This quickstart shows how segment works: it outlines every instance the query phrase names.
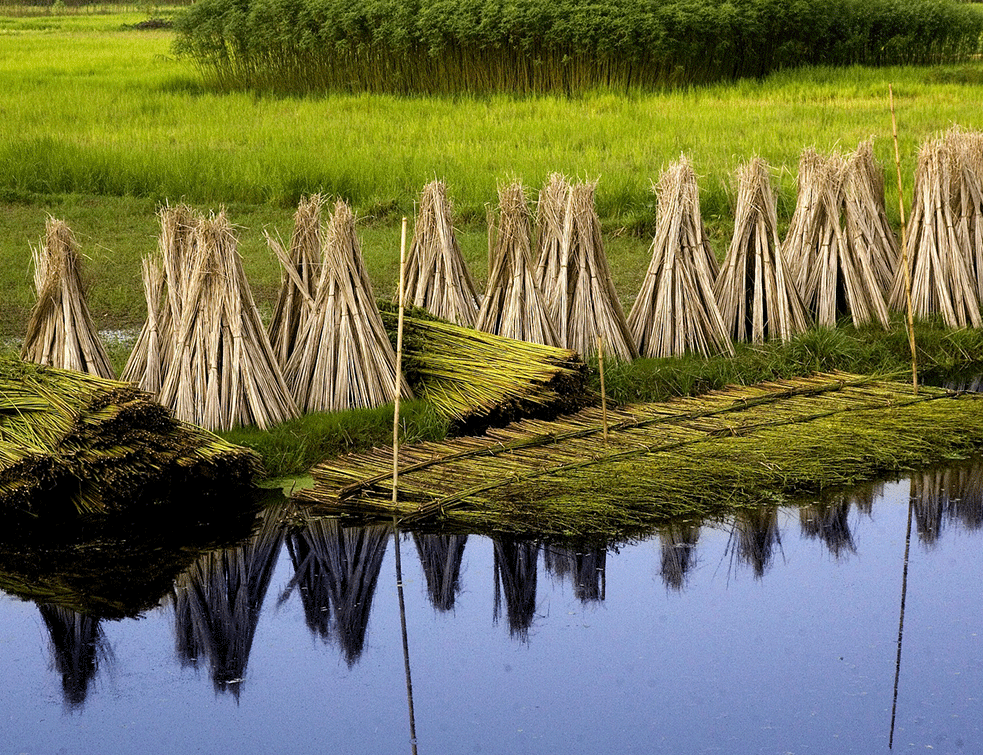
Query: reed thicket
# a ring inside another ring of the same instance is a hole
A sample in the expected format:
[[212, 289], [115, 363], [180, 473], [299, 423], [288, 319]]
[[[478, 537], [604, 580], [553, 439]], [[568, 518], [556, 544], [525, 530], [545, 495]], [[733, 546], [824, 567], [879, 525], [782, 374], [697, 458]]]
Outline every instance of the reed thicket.
[[761, 76], [780, 69], [805, 65], [864, 65], [919, 64], [965, 59], [978, 52], [983, 16], [952, 0], [737, 0], [723, 4], [707, 0], [515, 0], [507, 4], [492, 0], [367, 0], [201, 0], [176, 18], [177, 50], [195, 60], [199, 67], [223, 87], [286, 91], [357, 91], [410, 93], [513, 92], [517, 93], [582, 92], [593, 88], [634, 89]]

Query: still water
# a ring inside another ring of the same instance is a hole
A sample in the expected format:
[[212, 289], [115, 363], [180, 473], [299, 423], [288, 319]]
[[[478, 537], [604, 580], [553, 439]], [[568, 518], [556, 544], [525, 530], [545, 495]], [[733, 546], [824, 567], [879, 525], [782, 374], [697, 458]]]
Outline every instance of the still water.
[[[417, 750], [421, 753], [857, 753], [896, 752], [983, 753], [983, 468], [959, 468], [862, 489], [820, 506], [769, 508], [723, 521], [669, 525], [643, 541], [607, 548], [578, 548], [472, 536], [402, 535], [399, 542]], [[273, 507], [255, 536], [241, 545], [197, 554], [155, 606], [133, 618], [111, 619], [0, 593], [0, 753], [411, 753], [410, 718], [392, 532], [384, 527], [342, 530], [332, 521], [309, 522], [305, 528], [284, 529]], [[907, 582], [903, 582], [909, 509], [912, 516]], [[899, 669], [897, 662], [903, 586], [906, 599]]]

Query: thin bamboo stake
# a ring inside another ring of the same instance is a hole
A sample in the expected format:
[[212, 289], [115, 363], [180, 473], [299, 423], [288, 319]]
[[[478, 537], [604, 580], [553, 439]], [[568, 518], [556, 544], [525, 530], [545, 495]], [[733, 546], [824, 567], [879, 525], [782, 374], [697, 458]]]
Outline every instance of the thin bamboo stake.
[[918, 394], [917, 354], [913, 323], [912, 301], [911, 294], [911, 275], [908, 265], [906, 234], [906, 222], [902, 183], [897, 127], [893, 94], [893, 85], [889, 84], [889, 97], [898, 188], [898, 196], [901, 225], [901, 265], [904, 272], [907, 325], [912, 362], [912, 384], [914, 393]]
[[397, 340], [395, 367], [395, 389], [393, 431], [393, 470], [392, 503], [396, 506], [398, 493], [398, 460], [399, 440], [398, 435], [401, 391], [398, 389], [402, 381], [402, 347], [404, 320], [405, 277], [406, 273], [406, 243], [407, 219], [403, 216], [401, 230], [400, 257], [400, 265]]

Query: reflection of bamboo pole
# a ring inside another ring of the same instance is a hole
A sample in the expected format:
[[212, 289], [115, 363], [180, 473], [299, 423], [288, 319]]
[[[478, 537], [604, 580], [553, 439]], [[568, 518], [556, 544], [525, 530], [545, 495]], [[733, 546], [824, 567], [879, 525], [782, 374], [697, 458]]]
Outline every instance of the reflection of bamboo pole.
[[904, 205], [896, 120], [893, 93], [893, 86], [889, 84], [889, 95], [898, 186], [901, 229], [901, 246], [902, 256], [901, 263], [904, 273], [907, 317], [907, 324], [912, 362], [912, 377], [913, 393], [918, 394], [918, 385], [916, 355], [916, 346], [913, 325], [912, 303], [911, 296], [911, 276], [908, 264], [906, 236], [906, 223]]
[[395, 544], [395, 557], [397, 589], [400, 613], [402, 640], [410, 731], [411, 752], [416, 755], [417, 751], [417, 743], [415, 727], [415, 716], [408, 643], [404, 594], [403, 587], [399, 533], [394, 515], [393, 522], [393, 533]]
[[899, 680], [901, 659], [903, 630], [909, 558], [912, 517], [912, 498], [909, 497], [906, 540], [904, 559], [901, 602], [897, 648], [896, 666], [889, 743], [889, 749], [893, 749], [893, 737], [894, 733]]

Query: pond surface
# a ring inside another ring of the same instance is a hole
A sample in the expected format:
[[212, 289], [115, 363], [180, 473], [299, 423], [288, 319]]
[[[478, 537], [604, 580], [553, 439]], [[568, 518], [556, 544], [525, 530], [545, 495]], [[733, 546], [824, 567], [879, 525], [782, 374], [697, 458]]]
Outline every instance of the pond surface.
[[[874, 487], [816, 506], [763, 509], [716, 523], [677, 523], [644, 541], [607, 549], [585, 549], [473, 536], [402, 535], [399, 542], [417, 752], [424, 753], [855, 753], [889, 752], [979, 753], [983, 744], [983, 468], [958, 468]], [[412, 743], [393, 535], [386, 527], [342, 530], [330, 519], [285, 531], [273, 507], [258, 534], [242, 545], [200, 553], [159, 603], [138, 618], [102, 619], [61, 606], [0, 594], [0, 684], [3, 690], [0, 753], [411, 753]], [[907, 580], [903, 583], [909, 509], [913, 512]], [[906, 591], [900, 670], [897, 665], [903, 585]]]

